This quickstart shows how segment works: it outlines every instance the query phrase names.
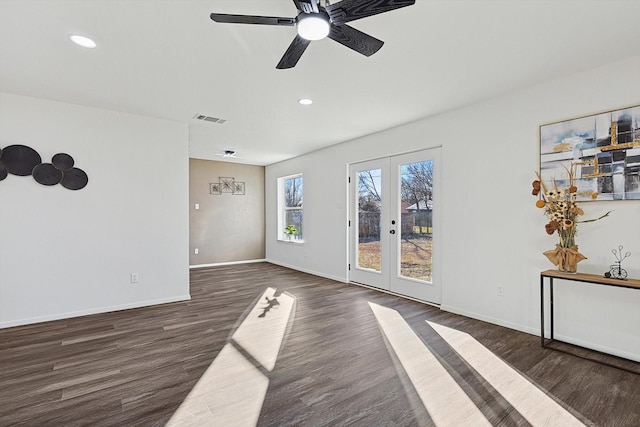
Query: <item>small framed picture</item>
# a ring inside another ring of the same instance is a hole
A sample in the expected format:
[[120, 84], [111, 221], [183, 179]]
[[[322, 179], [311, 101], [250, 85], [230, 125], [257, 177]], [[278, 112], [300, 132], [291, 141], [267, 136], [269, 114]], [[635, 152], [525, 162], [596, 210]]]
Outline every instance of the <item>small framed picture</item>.
[[245, 195], [245, 182], [235, 182], [233, 186], [233, 195]]
[[218, 182], [216, 183], [210, 183], [210, 194], [213, 195], [218, 195], [222, 194], [221, 187], [220, 183]]
[[235, 179], [232, 177], [219, 177], [220, 187], [220, 191], [223, 193], [233, 193], [234, 191], [234, 187]]

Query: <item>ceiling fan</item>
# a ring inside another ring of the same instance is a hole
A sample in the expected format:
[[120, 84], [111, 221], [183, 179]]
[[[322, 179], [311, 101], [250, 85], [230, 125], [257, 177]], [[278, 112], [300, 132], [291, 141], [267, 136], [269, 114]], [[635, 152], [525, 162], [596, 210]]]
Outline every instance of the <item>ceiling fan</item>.
[[243, 158], [239, 156], [238, 157], [234, 150], [225, 150], [221, 153], [215, 153], [216, 156], [220, 156], [224, 158]]
[[384, 42], [345, 24], [348, 22], [397, 9], [415, 4], [415, 0], [343, 0], [333, 4], [329, 4], [329, 0], [293, 0], [299, 14], [294, 18], [211, 13], [210, 17], [214, 22], [287, 26], [296, 26], [298, 33], [280, 61], [277, 65], [276, 69], [285, 69], [294, 67], [312, 40], [318, 40], [327, 37], [365, 56], [371, 56], [381, 48]]

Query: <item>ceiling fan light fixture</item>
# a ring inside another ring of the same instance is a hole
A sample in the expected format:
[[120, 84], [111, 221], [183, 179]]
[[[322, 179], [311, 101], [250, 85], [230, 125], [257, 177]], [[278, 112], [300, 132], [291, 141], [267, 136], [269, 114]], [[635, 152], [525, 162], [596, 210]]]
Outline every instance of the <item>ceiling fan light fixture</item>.
[[300, 105], [307, 106], [312, 104], [314, 102], [311, 99], [307, 98], [301, 98], [303, 99], [299, 99], [298, 102]]
[[69, 37], [70, 40], [77, 45], [85, 48], [92, 49], [96, 48], [97, 44], [94, 41], [87, 37], [75, 34], [70, 34]]
[[307, 40], [320, 40], [328, 36], [330, 29], [329, 19], [320, 14], [307, 14], [310, 16], [301, 16], [297, 23], [297, 31], [299, 36]]

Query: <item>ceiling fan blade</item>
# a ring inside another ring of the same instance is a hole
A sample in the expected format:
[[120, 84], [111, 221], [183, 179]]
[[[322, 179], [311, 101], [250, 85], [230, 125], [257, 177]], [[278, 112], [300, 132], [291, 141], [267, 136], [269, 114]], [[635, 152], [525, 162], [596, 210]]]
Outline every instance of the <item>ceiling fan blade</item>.
[[210, 18], [214, 21], [220, 23], [230, 23], [253, 24], [269, 25], [290, 26], [295, 25], [296, 19], [294, 18], [261, 16], [241, 15], [211, 13]]
[[351, 27], [347, 25], [331, 25], [331, 29], [328, 37], [357, 52], [368, 57], [374, 54], [383, 46], [384, 42]]
[[341, 24], [374, 15], [415, 4], [415, 0], [344, 0], [326, 7], [326, 11], [334, 24]]
[[317, 13], [319, 12], [318, 5], [318, 1], [320, 0], [293, 0], [294, 3], [299, 11], [306, 13]]
[[297, 63], [300, 58], [310, 43], [310, 41], [303, 38], [297, 35], [292, 42], [276, 67], [278, 69], [282, 69], [293, 68]]

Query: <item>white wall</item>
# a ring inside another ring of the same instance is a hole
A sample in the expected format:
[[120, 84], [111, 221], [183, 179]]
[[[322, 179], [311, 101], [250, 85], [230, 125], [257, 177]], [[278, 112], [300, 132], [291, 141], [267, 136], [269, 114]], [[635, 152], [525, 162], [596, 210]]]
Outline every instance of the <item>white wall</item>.
[[[70, 154], [89, 177], [88, 185], [83, 190], [71, 191], [60, 186], [46, 187], [35, 182], [32, 177], [9, 176], [0, 183], [0, 327], [4, 327], [185, 299], [189, 299], [188, 245], [188, 128], [183, 124], [0, 93], [0, 147], [18, 144], [30, 146], [39, 152], [44, 162], [50, 162], [53, 155], [62, 152]], [[130, 284], [130, 272], [139, 273], [139, 284]]]
[[[535, 171], [539, 168], [539, 125], [633, 105], [640, 104], [640, 56], [583, 73], [569, 76], [537, 86], [319, 151], [266, 168], [267, 260], [337, 280], [347, 280], [347, 163], [442, 145], [444, 174], [443, 179], [443, 309], [535, 334], [539, 333], [539, 272], [553, 267], [541, 253], [554, 247], [556, 239], [545, 234], [545, 220], [530, 193]], [[640, 291], [558, 282], [556, 297], [556, 337], [639, 360]], [[611, 250], [621, 244], [634, 255], [623, 263], [631, 277], [640, 278], [640, 201], [584, 203], [585, 218], [613, 210], [611, 217], [596, 223], [581, 225], [577, 239], [580, 249], [589, 259], [578, 264], [580, 272], [602, 274], [613, 261]], [[305, 244], [301, 246], [278, 243], [276, 237], [276, 178], [299, 172], [304, 174], [305, 198]], [[504, 286], [504, 297], [497, 297], [497, 285]]]

